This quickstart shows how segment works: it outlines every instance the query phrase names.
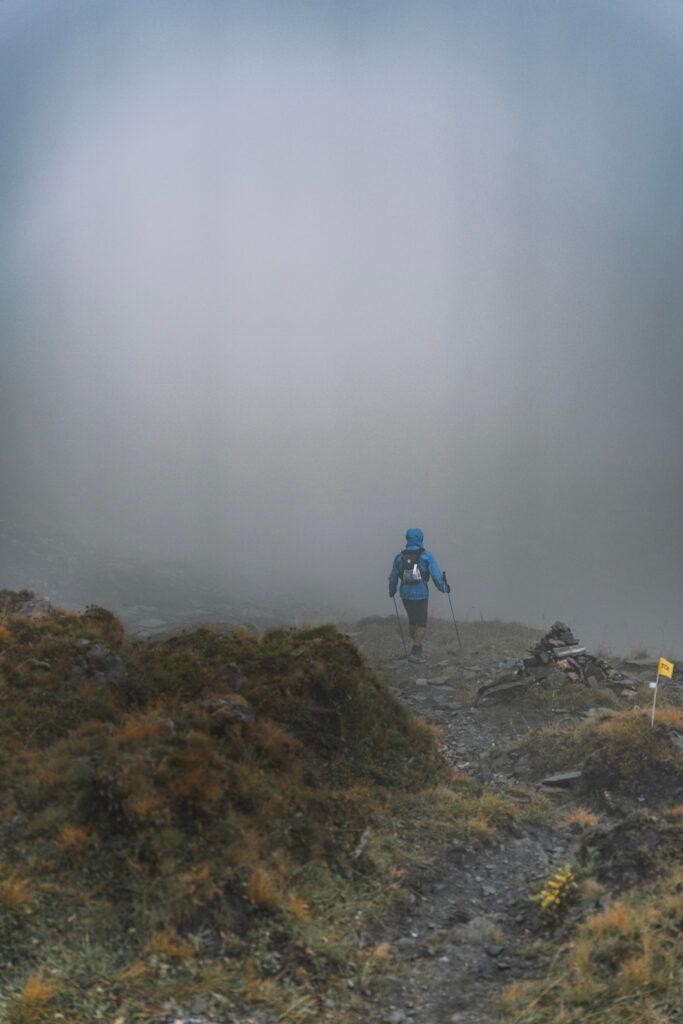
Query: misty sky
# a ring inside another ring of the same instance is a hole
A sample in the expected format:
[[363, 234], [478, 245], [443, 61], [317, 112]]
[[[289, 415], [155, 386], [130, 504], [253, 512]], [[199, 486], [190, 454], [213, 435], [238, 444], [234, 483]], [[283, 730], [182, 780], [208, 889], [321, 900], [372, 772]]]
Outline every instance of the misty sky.
[[683, 4], [674, 0], [456, 0], [452, 2], [211, 2], [207, 0], [2, 0], [0, 7], [2, 434], [2, 494], [20, 507], [111, 550], [166, 558], [187, 557], [214, 568], [246, 565], [259, 585], [270, 575], [296, 592], [301, 579], [360, 614], [393, 611], [386, 595], [387, 570], [408, 526], [421, 526], [438, 560], [449, 569], [459, 613], [516, 618], [537, 624], [565, 617], [586, 640], [630, 647], [644, 641], [683, 654], [683, 387], [682, 188]]

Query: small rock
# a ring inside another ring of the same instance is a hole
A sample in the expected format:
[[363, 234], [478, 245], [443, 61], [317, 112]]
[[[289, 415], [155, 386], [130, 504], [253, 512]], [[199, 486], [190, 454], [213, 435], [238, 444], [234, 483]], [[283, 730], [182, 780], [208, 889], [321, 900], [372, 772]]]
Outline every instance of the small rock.
[[244, 685], [248, 681], [246, 676], [235, 662], [225, 663], [219, 667], [218, 674], [229, 683], [234, 690], [239, 691]]
[[100, 659], [105, 659], [112, 653], [106, 645], [97, 642], [90, 644], [86, 652], [86, 658], [90, 661], [96, 661]]
[[565, 786], [570, 785], [582, 776], [582, 771], [567, 771], [553, 774], [542, 779], [542, 784], [550, 786]]
[[210, 697], [202, 702], [203, 709], [207, 711], [215, 718], [220, 720], [246, 722], [253, 720], [255, 711], [242, 699], [227, 694], [219, 697]]
[[18, 613], [30, 619], [41, 619], [49, 616], [53, 610], [52, 606], [49, 601], [37, 595], [26, 601], [17, 608]]
[[584, 713], [584, 717], [590, 719], [595, 719], [599, 721], [611, 717], [613, 717], [619, 713], [615, 710], [608, 707], [595, 707], [587, 709]]
[[503, 953], [505, 946], [498, 944], [489, 944], [485, 946], [485, 950], [488, 955], [494, 958], [499, 956]]

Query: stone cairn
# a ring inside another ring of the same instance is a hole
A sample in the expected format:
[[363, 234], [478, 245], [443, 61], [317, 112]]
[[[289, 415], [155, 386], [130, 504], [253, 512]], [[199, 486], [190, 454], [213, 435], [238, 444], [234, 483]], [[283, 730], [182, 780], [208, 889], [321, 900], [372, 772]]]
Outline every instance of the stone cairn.
[[581, 645], [567, 625], [558, 621], [551, 628], [532, 649], [529, 657], [523, 660], [523, 669], [540, 681], [555, 672], [562, 672], [568, 680], [585, 683], [593, 688], [608, 685], [613, 681], [613, 675], [619, 675], [603, 660], [587, 652], [586, 648]]
[[578, 641], [569, 627], [558, 620], [529, 652], [529, 656], [506, 666], [507, 670], [492, 682], [479, 689], [478, 698], [485, 698], [504, 691], [513, 691], [536, 685], [558, 687], [569, 681], [587, 686], [596, 691], [609, 687], [621, 690], [631, 682], [626, 677], [603, 660], [589, 653]]

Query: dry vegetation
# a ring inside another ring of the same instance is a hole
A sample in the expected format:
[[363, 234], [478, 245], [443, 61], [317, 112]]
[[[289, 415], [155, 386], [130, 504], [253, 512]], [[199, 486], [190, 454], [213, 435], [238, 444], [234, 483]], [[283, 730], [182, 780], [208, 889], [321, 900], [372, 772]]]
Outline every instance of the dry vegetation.
[[[105, 609], [91, 608], [80, 616], [60, 611], [34, 621], [15, 611], [25, 596], [3, 592], [0, 631], [0, 837], [4, 853], [0, 867], [0, 1018], [11, 1024], [37, 1024], [45, 1019], [151, 1021], [163, 1003], [188, 1006], [198, 994], [219, 1006], [261, 1002], [293, 1021], [317, 1019], [322, 992], [349, 991], [348, 980], [364, 977], [387, 956], [360, 949], [363, 924], [401, 895], [401, 880], [414, 861], [429, 857], [456, 833], [475, 844], [488, 841], [519, 808], [454, 773], [442, 762], [435, 731], [414, 717], [389, 692], [359, 654], [353, 642], [330, 627], [225, 635], [203, 629], [153, 644], [127, 644], [120, 623]], [[126, 678], [111, 685], [71, 674], [74, 661], [86, 638], [126, 657]]]
[[587, 796], [599, 801], [608, 793], [647, 795], [648, 801], [669, 801], [672, 795], [683, 786], [683, 755], [675, 740], [677, 734], [683, 733], [683, 709], [662, 703], [652, 728], [649, 711], [637, 709], [622, 712], [597, 722], [574, 722], [530, 732], [518, 745], [529, 758], [533, 773], [540, 775], [549, 770], [580, 769], [583, 774], [582, 786]]
[[601, 826], [595, 813], [582, 806], [566, 813], [562, 822], [579, 824], [586, 829], [577, 853], [583, 880], [578, 888], [582, 906], [574, 912], [574, 927], [564, 931], [564, 942], [543, 979], [513, 983], [506, 989], [499, 1005], [504, 1020], [510, 1024], [544, 1024], [551, 1020], [561, 1024], [672, 1024], [682, 1019], [683, 993], [683, 818], [680, 795], [683, 784], [683, 755], [677, 738], [683, 730], [682, 709], [664, 705], [652, 729], [649, 714], [633, 710], [596, 723], [572, 725], [538, 732], [526, 738], [522, 744], [539, 770], [550, 763], [582, 767], [584, 797], [591, 798], [596, 808], [607, 809], [613, 820]]
[[544, 1024], [551, 1020], [560, 1024], [668, 1024], [679, 1019], [676, 1015], [683, 1003], [683, 953], [680, 946], [683, 929], [683, 870], [677, 869], [664, 875], [649, 891], [635, 890], [584, 920], [561, 949], [546, 977], [538, 981], [516, 983], [508, 987], [501, 1001], [501, 1011], [505, 1020], [515, 1024]]

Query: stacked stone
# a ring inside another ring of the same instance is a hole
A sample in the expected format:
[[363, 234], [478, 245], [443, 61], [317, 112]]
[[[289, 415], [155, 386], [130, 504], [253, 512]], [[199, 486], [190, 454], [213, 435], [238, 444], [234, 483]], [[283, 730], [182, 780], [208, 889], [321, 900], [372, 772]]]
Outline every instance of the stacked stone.
[[590, 654], [581, 646], [570, 628], [558, 620], [530, 652], [530, 657], [524, 659], [524, 669], [540, 680], [551, 671], [559, 670], [571, 681], [582, 682], [594, 688], [600, 688], [614, 681], [616, 674], [605, 661]]
[[502, 693], [513, 693], [529, 686], [539, 685], [553, 689], [560, 688], [568, 681], [580, 683], [594, 690], [596, 700], [600, 700], [601, 696], [610, 697], [610, 689], [616, 689], [623, 696], [633, 700], [636, 695], [636, 682], [623, 673], [616, 670], [603, 660], [590, 654], [579, 643], [570, 628], [558, 620], [531, 650], [529, 656], [520, 661], [512, 661], [500, 665], [505, 671], [497, 676], [493, 682], [480, 687], [477, 699], [484, 699]]
[[565, 624], [559, 621], [554, 623], [550, 630], [534, 647], [531, 651], [531, 655], [542, 665], [557, 660], [558, 652], [564, 649], [578, 647], [578, 642], [570, 628]]

